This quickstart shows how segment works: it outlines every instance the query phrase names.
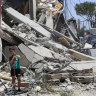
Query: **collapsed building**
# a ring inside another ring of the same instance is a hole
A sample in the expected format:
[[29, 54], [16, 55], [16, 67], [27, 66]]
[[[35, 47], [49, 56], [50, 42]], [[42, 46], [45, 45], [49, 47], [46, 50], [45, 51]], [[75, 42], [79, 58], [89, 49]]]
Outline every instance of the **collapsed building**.
[[[1, 68], [0, 78], [6, 80], [11, 81], [10, 74], [9, 75], [8, 59], [10, 55], [8, 49], [13, 46], [16, 50], [17, 54], [20, 54], [22, 58], [20, 62], [21, 62], [22, 75], [23, 74], [25, 75], [21, 77], [23, 78], [22, 83], [26, 83], [30, 85], [34, 83], [31, 82], [36, 82], [36, 76], [40, 78], [39, 78], [40, 82], [44, 81], [40, 79], [41, 78], [47, 77], [47, 83], [51, 82], [52, 84], [57, 83], [63, 82], [67, 79], [69, 78], [72, 82], [77, 82], [86, 83], [95, 82], [95, 75], [93, 75], [96, 65], [95, 66], [96, 60], [95, 62], [96, 58], [79, 52], [78, 50], [80, 50], [84, 45], [80, 42], [76, 28], [76, 20], [73, 18], [66, 20], [64, 16], [63, 0], [33, 0], [28, 0], [30, 1], [24, 0], [7, 0], [2, 2], [2, 17], [0, 33], [0, 59], [1, 65], [0, 70]], [[43, 77], [42, 75], [41, 73], [43, 73]], [[31, 79], [28, 78], [30, 77]]]

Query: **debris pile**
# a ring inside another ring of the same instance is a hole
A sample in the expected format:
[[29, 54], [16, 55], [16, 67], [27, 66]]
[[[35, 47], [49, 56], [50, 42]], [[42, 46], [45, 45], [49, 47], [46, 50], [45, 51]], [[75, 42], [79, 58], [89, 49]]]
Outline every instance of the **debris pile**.
[[[69, 19], [71, 20], [66, 20], [64, 16], [64, 10], [62, 0], [33, 0], [25, 1], [21, 0], [20, 5], [14, 3], [15, 5], [13, 6], [11, 1], [6, 1], [2, 6], [2, 19], [0, 33], [0, 60], [1, 64], [0, 69], [0, 75], [1, 81], [0, 85], [4, 91], [4, 83], [8, 89], [11, 85], [10, 68], [8, 62], [9, 55], [10, 56], [8, 48], [13, 47], [16, 49], [16, 53], [21, 55], [22, 58], [20, 62], [21, 63], [22, 77], [22, 83], [21, 85], [25, 87], [24, 84], [30, 89], [29, 87], [31, 86], [31, 88], [35, 86], [37, 91], [38, 88], [41, 90], [40, 86], [36, 87], [36, 83], [38, 86], [38, 83], [46, 87], [45, 85], [49, 83], [57, 85], [58, 83], [59, 85], [63, 82], [72, 83], [72, 82], [87, 83], [91, 83], [96, 82], [96, 76], [95, 71], [96, 73], [96, 68], [95, 62], [96, 64], [96, 58], [79, 52], [78, 50], [81, 50], [84, 46], [79, 40], [76, 29], [76, 20], [73, 18]], [[19, 2], [17, 1], [19, 0], [15, 1], [13, 2]], [[31, 91], [32, 93], [32, 88]], [[29, 96], [31, 95], [26, 95]]]

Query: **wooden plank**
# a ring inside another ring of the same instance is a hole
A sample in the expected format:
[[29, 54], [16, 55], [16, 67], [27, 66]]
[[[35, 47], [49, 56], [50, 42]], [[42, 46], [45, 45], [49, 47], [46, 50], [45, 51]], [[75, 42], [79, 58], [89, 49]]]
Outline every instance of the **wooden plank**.
[[62, 38], [62, 37], [58, 39], [59, 42], [68, 48], [72, 48], [72, 47], [68, 41], [64, 38]]
[[12, 79], [12, 78], [6, 75], [0, 73], [0, 78], [6, 80], [11, 81]]
[[41, 26], [28, 18], [15, 10], [13, 8], [6, 6], [7, 7], [3, 6], [3, 8], [7, 14], [7, 15], [11, 16], [9, 17], [11, 18], [17, 22], [21, 23], [21, 22], [26, 24], [33, 28], [37, 33], [49, 38], [51, 37], [51, 33], [49, 32]]
[[93, 56], [86, 55], [77, 51], [73, 50], [74, 49], [69, 49], [67, 52], [77, 58], [83, 60], [96, 60], [96, 58], [92, 57]]

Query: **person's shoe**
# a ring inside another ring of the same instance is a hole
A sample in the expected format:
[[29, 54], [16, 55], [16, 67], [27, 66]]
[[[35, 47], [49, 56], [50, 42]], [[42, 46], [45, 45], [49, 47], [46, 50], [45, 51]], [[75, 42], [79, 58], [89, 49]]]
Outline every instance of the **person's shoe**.
[[19, 87], [18, 91], [20, 92], [21, 90]]

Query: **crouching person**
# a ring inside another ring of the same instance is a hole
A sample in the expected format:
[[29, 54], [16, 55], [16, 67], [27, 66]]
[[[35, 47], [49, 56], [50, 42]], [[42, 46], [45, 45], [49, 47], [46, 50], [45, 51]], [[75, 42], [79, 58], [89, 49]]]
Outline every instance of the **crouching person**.
[[11, 69], [12, 83], [13, 88], [11, 89], [15, 90], [15, 80], [17, 76], [18, 84], [18, 91], [20, 91], [20, 64], [19, 60], [21, 59], [20, 55], [17, 55], [14, 48], [9, 48], [9, 51], [11, 55], [11, 57], [9, 57], [9, 62]]

